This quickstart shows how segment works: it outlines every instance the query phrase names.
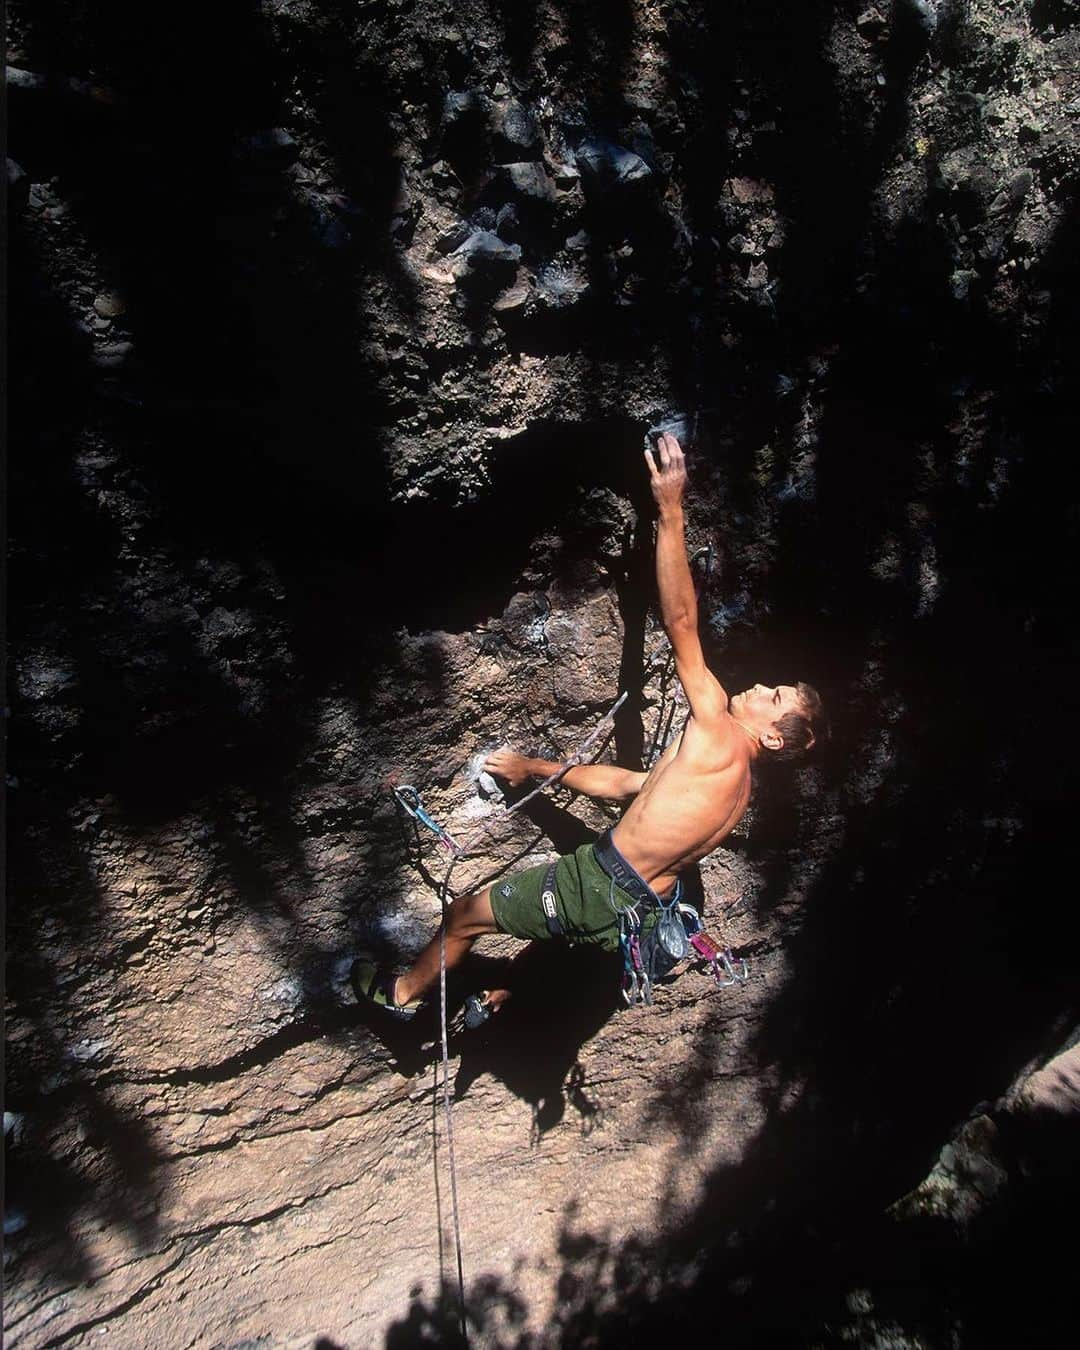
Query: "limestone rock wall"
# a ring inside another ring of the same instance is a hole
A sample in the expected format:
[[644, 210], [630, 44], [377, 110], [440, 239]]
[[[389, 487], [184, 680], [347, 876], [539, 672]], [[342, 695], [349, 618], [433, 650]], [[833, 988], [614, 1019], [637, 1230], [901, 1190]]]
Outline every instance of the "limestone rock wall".
[[[682, 712], [651, 603], [651, 529], [641, 450], [646, 428], [679, 418], [691, 447], [690, 543], [716, 559], [702, 582], [703, 627], [726, 686], [806, 677], [825, 693], [834, 736], [815, 766], [761, 787], [745, 825], [701, 870], [707, 916], [750, 964], [746, 986], [720, 991], [697, 969], [660, 988], [654, 1009], [617, 1011], [618, 968], [594, 955], [486, 943], [451, 989], [451, 1004], [513, 969], [517, 997], [489, 1028], [450, 1039], [470, 1336], [480, 1345], [596, 1344], [710, 1313], [735, 1341], [871, 1334], [868, 1306], [892, 1278], [891, 1336], [978, 1335], [978, 1271], [961, 1279], [948, 1258], [925, 1298], [917, 1269], [881, 1276], [900, 1248], [879, 1235], [961, 1123], [1058, 1050], [1076, 1012], [1067, 907], [1056, 869], [1076, 769], [1060, 706], [1076, 670], [1067, 608], [1076, 529], [1073, 377], [1080, 32], [1072, 0], [704, 5], [688, 0], [331, 4], [270, 0], [231, 8], [11, 4], [8, 35], [11, 423], [6, 1332], [11, 1345], [396, 1345], [455, 1336], [455, 1271], [432, 1020], [399, 1035], [368, 1023], [346, 989], [351, 952], [371, 940], [408, 957], [435, 927], [445, 854], [401, 817], [390, 789], [408, 783], [455, 836], [488, 825], [489, 844], [454, 873], [458, 892], [577, 844], [612, 815], [567, 793], [510, 819], [476, 780], [482, 753], [502, 741], [556, 757], [571, 752], [628, 689], [602, 756], [644, 763]], [[1023, 1329], [1022, 1309], [1002, 1300], [996, 1325]], [[1030, 1277], [1052, 1327], [1058, 1293]]]

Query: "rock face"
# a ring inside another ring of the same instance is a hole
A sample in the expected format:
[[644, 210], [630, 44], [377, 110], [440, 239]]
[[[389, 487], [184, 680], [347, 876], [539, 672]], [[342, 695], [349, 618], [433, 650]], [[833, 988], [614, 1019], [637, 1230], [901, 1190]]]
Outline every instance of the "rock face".
[[481, 1031], [451, 1030], [454, 1135], [470, 1339], [489, 1346], [606, 1344], [719, 1320], [728, 1343], [986, 1343], [987, 1328], [1022, 1345], [1063, 1321], [1070, 1280], [1042, 1216], [1070, 1197], [1074, 1091], [1075, 959], [1059, 849], [1071, 833], [1076, 401], [1074, 359], [1080, 29], [1070, 0], [794, 5], [405, 3], [353, 7], [275, 0], [199, 26], [188, 12], [13, 3], [9, 11], [12, 446], [5, 1324], [8, 1345], [405, 1346], [459, 1334], [447, 1146], [436, 1087], [437, 1023], [382, 1028], [355, 1007], [346, 972], [362, 942], [409, 957], [436, 927], [446, 855], [396, 807], [393, 786], [412, 785], [451, 836], [488, 835], [451, 879], [458, 894], [581, 843], [614, 815], [565, 791], [510, 818], [478, 772], [498, 743], [565, 757], [628, 689], [603, 757], [647, 766], [685, 716], [652, 606], [651, 527], [641, 445], [648, 429], [679, 425], [692, 441], [689, 543], [700, 555], [702, 625], [726, 687], [805, 677], [825, 694], [834, 735], [814, 766], [760, 784], [745, 824], [700, 870], [707, 922], [749, 963], [748, 983], [720, 991], [698, 967], [661, 986], [652, 1009], [617, 1010], [618, 964], [583, 950], [486, 942], [449, 988], [450, 1008], [511, 972], [516, 998]]

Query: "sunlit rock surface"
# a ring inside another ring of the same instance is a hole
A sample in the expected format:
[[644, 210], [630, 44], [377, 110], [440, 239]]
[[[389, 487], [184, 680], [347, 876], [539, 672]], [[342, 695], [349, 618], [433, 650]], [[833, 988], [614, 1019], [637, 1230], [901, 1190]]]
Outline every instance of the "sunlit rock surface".
[[479, 1033], [450, 1033], [455, 1141], [470, 1338], [482, 1345], [600, 1345], [716, 1324], [727, 1343], [968, 1345], [1055, 1340], [1072, 1284], [1047, 1216], [1074, 1205], [1076, 984], [1067, 870], [1073, 788], [1076, 218], [1080, 34], [1072, 0], [772, 5], [679, 2], [327, 6], [273, 0], [235, 10], [8, 6], [11, 492], [5, 1331], [10, 1346], [404, 1346], [457, 1335], [456, 1280], [446, 1140], [435, 1089], [436, 1021], [386, 1030], [360, 1013], [347, 987], [351, 952], [368, 942], [407, 959], [434, 930], [447, 855], [396, 808], [392, 787], [408, 783], [453, 837], [486, 836], [452, 879], [458, 893], [577, 845], [614, 815], [565, 791], [513, 818], [476, 778], [484, 753], [499, 744], [567, 756], [629, 689], [602, 757], [646, 765], [685, 716], [653, 608], [644, 432], [677, 418], [691, 445], [690, 547], [715, 561], [699, 567], [703, 629], [725, 686], [805, 677], [824, 692], [834, 735], [816, 765], [761, 785], [745, 824], [700, 870], [707, 924], [749, 962], [749, 983], [722, 991], [698, 968], [659, 988], [654, 1008], [619, 1012], [617, 961], [491, 940], [450, 985], [451, 1010], [513, 969], [516, 999]]

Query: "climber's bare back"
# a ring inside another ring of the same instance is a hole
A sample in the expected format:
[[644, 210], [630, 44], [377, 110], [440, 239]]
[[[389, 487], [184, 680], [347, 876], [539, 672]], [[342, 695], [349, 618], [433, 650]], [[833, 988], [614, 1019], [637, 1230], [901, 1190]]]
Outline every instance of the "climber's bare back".
[[654, 889], [663, 895], [675, 882], [680, 871], [714, 850], [739, 822], [749, 802], [751, 789], [751, 756], [744, 731], [725, 713], [721, 725], [705, 729], [691, 716], [682, 734], [673, 741], [648, 775], [639, 793], [627, 808], [612, 836], [621, 854]]

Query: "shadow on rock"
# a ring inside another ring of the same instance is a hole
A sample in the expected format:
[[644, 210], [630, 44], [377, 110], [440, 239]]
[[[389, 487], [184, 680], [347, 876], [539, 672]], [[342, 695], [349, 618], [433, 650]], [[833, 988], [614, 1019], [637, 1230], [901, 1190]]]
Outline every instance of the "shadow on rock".
[[482, 1027], [463, 1038], [456, 1089], [459, 1100], [482, 1074], [490, 1073], [533, 1108], [534, 1139], [563, 1121], [568, 1101], [581, 1118], [583, 1134], [591, 1131], [600, 1108], [590, 1099], [579, 1057], [582, 1047], [608, 1020], [619, 1004], [619, 964], [617, 955], [586, 947], [569, 947], [554, 942], [530, 944], [513, 962], [509, 972], [497, 962], [469, 963], [493, 983], [508, 976], [514, 997]]

